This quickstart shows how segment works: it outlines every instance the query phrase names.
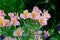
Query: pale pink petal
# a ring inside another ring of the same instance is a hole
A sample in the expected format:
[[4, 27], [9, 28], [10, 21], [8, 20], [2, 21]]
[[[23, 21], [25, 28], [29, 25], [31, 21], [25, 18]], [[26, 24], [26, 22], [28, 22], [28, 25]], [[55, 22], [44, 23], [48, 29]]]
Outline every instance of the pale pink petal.
[[31, 13], [30, 14], [29, 12], [28, 17], [31, 18]]
[[47, 14], [47, 18], [51, 18], [50, 14]]
[[47, 12], [49, 11], [43, 10], [45, 16], [43, 17], [47, 18], [51, 18], [51, 15]]
[[24, 31], [22, 30], [21, 31], [21, 35], [20, 33], [21, 37]]
[[4, 11], [2, 10], [0, 10], [0, 16], [4, 16]]
[[29, 13], [29, 18], [32, 18], [32, 13]]
[[18, 36], [15, 30], [13, 33], [14, 36]]
[[37, 15], [35, 18], [35, 20], [38, 20], [40, 17], [40, 15]]
[[21, 24], [17, 21], [15, 25], [19, 25]]
[[44, 25], [47, 25], [47, 21], [44, 21]]
[[24, 18], [23, 14], [20, 14], [20, 17], [23, 18]]
[[13, 18], [14, 17], [14, 13], [9, 13], [8, 16], [9, 14], [10, 18]]
[[42, 13], [42, 12], [36, 5], [33, 9], [33, 11], [37, 14]]
[[1, 18], [4, 20], [4, 18], [5, 17], [1, 16], [0, 17]]
[[33, 9], [33, 11], [34, 11], [38, 12], [39, 10], [39, 9], [36, 5]]

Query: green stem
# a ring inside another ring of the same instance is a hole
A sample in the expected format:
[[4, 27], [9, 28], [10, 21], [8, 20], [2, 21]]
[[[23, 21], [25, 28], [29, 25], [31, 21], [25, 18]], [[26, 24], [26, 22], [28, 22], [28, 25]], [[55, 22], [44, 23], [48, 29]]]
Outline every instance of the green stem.
[[6, 30], [7, 29], [6, 25], [4, 29]]
[[16, 30], [16, 25], [15, 28]]
[[8, 28], [6, 27], [5, 27], [6, 29]]
[[34, 38], [34, 40], [37, 40], [37, 38]]
[[20, 37], [18, 37], [18, 40], [20, 40]]

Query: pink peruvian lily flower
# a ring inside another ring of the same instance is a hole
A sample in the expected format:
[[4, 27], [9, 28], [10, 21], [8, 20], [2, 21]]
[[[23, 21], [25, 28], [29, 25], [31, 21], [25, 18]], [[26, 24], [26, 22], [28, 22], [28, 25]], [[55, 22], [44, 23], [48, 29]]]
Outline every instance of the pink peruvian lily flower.
[[39, 20], [40, 25], [43, 25], [41, 26], [47, 25], [47, 19], [43, 16], [41, 16]]
[[24, 31], [20, 28], [17, 29], [17, 30], [13, 32], [13, 35], [16, 36], [22, 36], [22, 35]]
[[51, 15], [48, 13], [49, 12], [44, 10], [43, 12], [45, 12], [41, 15], [44, 16], [46, 18], [51, 18]]
[[21, 13], [20, 16], [20, 17], [24, 19], [29, 18], [29, 15], [28, 10], [24, 10], [22, 15]]
[[15, 18], [12, 18], [10, 22], [10, 25], [14, 26], [19, 25], [20, 25], [19, 21]]
[[33, 11], [34, 12], [30, 13], [29, 17], [34, 20], [38, 20], [40, 17], [40, 13], [39, 15], [37, 14]]

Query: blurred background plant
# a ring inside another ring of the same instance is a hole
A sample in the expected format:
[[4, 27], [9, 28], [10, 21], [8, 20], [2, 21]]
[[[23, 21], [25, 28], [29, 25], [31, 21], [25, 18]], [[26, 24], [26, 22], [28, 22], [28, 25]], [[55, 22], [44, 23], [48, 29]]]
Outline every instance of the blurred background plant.
[[[50, 20], [48, 21], [48, 25], [46, 25], [45, 27], [41, 28], [45, 30], [49, 30], [51, 35], [49, 38], [50, 40], [54, 40], [55, 39], [55, 40], [59, 40], [59, 38], [60, 37], [58, 31], [57, 31], [57, 24], [60, 24], [60, 19], [59, 19], [60, 18], [60, 13], [59, 12], [60, 12], [60, 8], [59, 8], [60, 6], [59, 6], [59, 3], [57, 3], [58, 1], [57, 0], [0, 0], [0, 10], [4, 10], [6, 15], [7, 15], [9, 12], [16, 12], [17, 13], [18, 12], [19, 14], [22, 13], [25, 9], [28, 9], [30, 13], [31, 12], [34, 6], [38, 6], [40, 10], [41, 9], [41, 10], [45, 9], [45, 10], [48, 10], [49, 13], [51, 14], [52, 17], [50, 18]], [[21, 21], [21, 27], [23, 23], [22, 24], [23, 20]], [[27, 29], [25, 28], [25, 31], [27, 31]], [[6, 18], [9, 18], [6, 16]], [[11, 32], [13, 29], [11, 29]], [[1, 30], [0, 30], [0, 33], [1, 33]], [[28, 40], [27, 38], [26, 40]], [[26, 34], [29, 35], [29, 34]], [[25, 38], [23, 40], [25, 39]], [[58, 5], [57, 4], [58, 4]], [[30, 21], [31, 21], [31, 20]], [[8, 32], [8, 31], [7, 31]], [[27, 37], [28, 38], [28, 37]], [[30, 40], [31, 40], [31, 39]]]

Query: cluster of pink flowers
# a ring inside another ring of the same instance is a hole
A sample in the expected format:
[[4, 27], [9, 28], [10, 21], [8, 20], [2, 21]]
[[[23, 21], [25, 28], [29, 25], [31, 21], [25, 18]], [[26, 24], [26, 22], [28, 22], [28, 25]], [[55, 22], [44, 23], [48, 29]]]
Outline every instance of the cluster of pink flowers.
[[14, 15], [14, 13], [9, 13], [8, 15], [10, 16], [10, 20], [4, 18], [5, 15], [3, 10], [0, 10], [0, 27], [7, 26], [13, 26], [20, 25], [19, 21], [17, 20], [19, 19], [18, 14]]
[[18, 13], [14, 13], [16, 14], [10, 12], [9, 14], [8, 12], [8, 14], [10, 18], [10, 20], [6, 19], [4, 19], [4, 17], [5, 15], [3, 10], [0, 10], [0, 27], [3, 26], [9, 26], [14, 25], [12, 26], [20, 25], [19, 21], [17, 20], [21, 18], [25, 19], [30, 18], [34, 20], [38, 20], [40, 24], [40, 25], [44, 26], [42, 25], [47, 25], [47, 22], [48, 18], [51, 18], [50, 14], [47, 12], [49, 11], [43, 10], [43, 12], [36, 6], [32, 9], [34, 10], [30, 13], [29, 14], [28, 10], [24, 10], [22, 15], [21, 13], [19, 18]]
[[43, 10], [43, 12], [37, 7], [36, 6], [32, 9], [34, 10], [30, 13], [29, 14], [28, 10], [24, 10], [22, 15], [21, 13], [20, 16], [20, 17], [24, 19], [30, 18], [34, 20], [38, 20], [40, 24], [40, 25], [44, 26], [42, 25], [47, 25], [47, 22], [48, 18], [51, 18], [50, 14], [47, 12], [49, 11]]

